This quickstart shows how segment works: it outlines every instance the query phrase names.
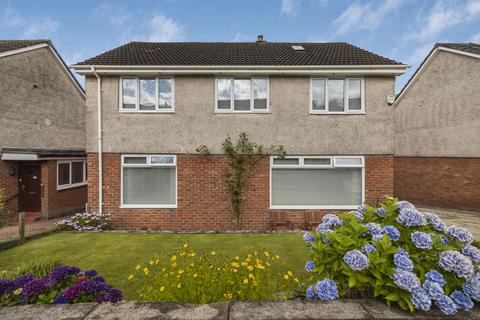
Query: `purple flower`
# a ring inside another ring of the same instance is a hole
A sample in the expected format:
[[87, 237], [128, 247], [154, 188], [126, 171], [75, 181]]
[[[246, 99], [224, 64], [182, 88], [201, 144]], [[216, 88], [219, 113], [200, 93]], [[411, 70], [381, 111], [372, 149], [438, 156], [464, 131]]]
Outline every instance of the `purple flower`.
[[423, 226], [427, 223], [424, 217], [418, 212], [414, 210], [408, 209], [406, 209], [401, 211], [401, 212], [397, 218], [397, 222], [407, 227]]
[[356, 271], [360, 271], [368, 268], [369, 266], [369, 260], [367, 256], [360, 251], [358, 250], [351, 250], [346, 253], [343, 258], [344, 262], [353, 270]]
[[315, 286], [316, 288], [319, 299], [323, 301], [333, 300], [338, 298], [338, 291], [336, 283], [332, 280], [328, 279], [324, 279], [323, 281], [318, 281]]
[[474, 300], [479, 301], [480, 301], [480, 279], [478, 276], [474, 276], [469, 279], [464, 283], [462, 285], [463, 292], [469, 297]]
[[303, 240], [305, 241], [307, 245], [311, 244], [314, 240], [314, 236], [309, 232], [305, 232], [303, 236]]
[[412, 290], [411, 299], [412, 297], [412, 302], [415, 308], [415, 309], [420, 310], [426, 311], [430, 310], [431, 306], [431, 300], [429, 296], [425, 290], [421, 287], [417, 287]]
[[428, 280], [426, 280], [423, 286], [429, 296], [432, 300], [437, 300], [441, 299], [444, 295], [444, 292], [442, 287], [439, 283]]
[[426, 218], [428, 223], [436, 230], [440, 232], [441, 232], [446, 229], [446, 224], [441, 220], [437, 214], [428, 212], [423, 212], [423, 214]]
[[31, 298], [37, 296], [44, 290], [48, 288], [48, 283], [49, 279], [46, 277], [38, 279], [34, 279], [24, 285], [21, 295], [19, 299], [22, 302], [26, 301]]
[[460, 227], [453, 226], [446, 228], [446, 231], [447, 235], [459, 241], [464, 243], [469, 244], [473, 241], [473, 237], [471, 233], [465, 229]]
[[37, 278], [34, 275], [30, 274], [26, 274], [15, 279], [14, 282], [15, 289], [23, 287], [24, 285], [33, 280]]
[[308, 272], [312, 272], [315, 266], [314, 261], [308, 261], [305, 265], [305, 270]]
[[355, 217], [356, 217], [359, 222], [365, 221], [364, 220], [364, 216], [362, 212], [358, 211], [354, 211], [352, 212]]
[[409, 271], [413, 271], [413, 263], [411, 259], [410, 260], [409, 255], [403, 248], [399, 248], [399, 250], [394, 256], [394, 263], [397, 269], [402, 270]]
[[97, 271], [95, 270], [88, 270], [83, 272], [86, 277], [95, 277], [97, 275]]
[[413, 273], [409, 271], [404, 270], [396, 269], [394, 274], [391, 277], [395, 284], [402, 289], [403, 289], [409, 292], [413, 292], [414, 289], [420, 287], [420, 282], [416, 275]]
[[450, 297], [454, 302], [457, 306], [459, 310], [460, 309], [467, 311], [473, 309], [474, 305], [474, 304], [470, 297], [466, 296], [463, 292], [459, 291], [454, 291], [450, 296]]
[[401, 212], [407, 210], [416, 210], [413, 204], [407, 201], [397, 201], [399, 202], [395, 202], [394, 205], [398, 206], [398, 211]]
[[398, 241], [400, 237], [400, 233], [398, 229], [394, 226], [390, 225], [387, 225], [382, 228], [383, 233], [387, 234], [389, 238], [393, 241]]
[[317, 297], [317, 295], [315, 291], [314, 290], [313, 286], [309, 286], [306, 290], [306, 297], [310, 300], [315, 300]]
[[438, 263], [441, 268], [447, 271], [454, 272], [458, 277], [463, 278], [467, 278], [471, 277], [474, 273], [474, 269], [471, 260], [467, 257], [463, 255], [459, 252], [454, 250], [448, 250], [440, 253], [440, 258]]
[[322, 217], [322, 223], [329, 225], [329, 228], [336, 226], [339, 226], [343, 224], [343, 222], [337, 215], [333, 214], [327, 214]]
[[442, 274], [436, 270], [431, 270], [425, 274], [426, 279], [429, 281], [435, 282], [439, 284], [441, 287], [445, 286], [446, 282]]
[[416, 231], [411, 233], [411, 237], [412, 241], [417, 248], [422, 249], [428, 249], [428, 250], [432, 249], [433, 244], [433, 240], [432, 240], [430, 235], [426, 233], [418, 231]]
[[379, 216], [386, 216], [387, 214], [387, 210], [385, 208], [381, 207], [377, 209], [376, 209], [374, 213]]
[[457, 311], [457, 307], [453, 300], [449, 297], [447, 296], [443, 296], [442, 298], [437, 300], [435, 303], [444, 314], [451, 315], [455, 314]]
[[76, 267], [72, 267], [63, 265], [60, 265], [56, 267], [48, 274], [48, 278], [49, 277], [56, 282], [67, 279], [74, 275], [76, 275], [80, 273], [80, 269]]
[[362, 248], [362, 252], [366, 254], [368, 254], [372, 253], [376, 251], [376, 247], [373, 244], [369, 243], [365, 245]]
[[15, 285], [14, 281], [10, 280], [2, 279], [0, 281], [0, 296], [3, 295], [4, 295], [14, 290], [15, 289]]
[[467, 245], [462, 249], [462, 253], [466, 256], [470, 258], [474, 264], [480, 264], [480, 249], [479, 249], [476, 247], [471, 245]]
[[356, 211], [363, 213], [367, 212], [369, 210], [365, 207], [367, 206], [362, 205], [358, 207], [357, 207]]

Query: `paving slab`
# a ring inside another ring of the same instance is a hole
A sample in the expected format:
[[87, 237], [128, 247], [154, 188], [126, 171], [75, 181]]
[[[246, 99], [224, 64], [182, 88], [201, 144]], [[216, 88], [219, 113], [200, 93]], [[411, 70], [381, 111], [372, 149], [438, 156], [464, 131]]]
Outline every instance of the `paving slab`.
[[19, 320], [62, 320], [78, 320], [83, 319], [98, 305], [94, 303], [81, 303], [83, 304], [61, 305], [26, 305], [6, 307], [0, 308], [0, 319]]
[[462, 211], [450, 209], [443, 209], [427, 207], [419, 207], [419, 211], [433, 212], [439, 215], [440, 218], [449, 226], [455, 225], [461, 227], [465, 228], [471, 232], [475, 240], [480, 240], [480, 212], [472, 212]]
[[173, 319], [184, 320], [228, 320], [229, 303], [220, 303], [205, 305], [182, 304], [167, 302], [160, 303], [138, 302], [121, 302], [123, 303], [113, 304], [108, 303], [99, 305], [95, 310], [88, 315], [85, 319], [92, 320], [112, 320], [117, 319], [140, 320], [148, 319], [163, 320], [169, 320]]
[[339, 319], [372, 319], [368, 312], [362, 307], [358, 300], [336, 300], [332, 301], [319, 303], [302, 301], [270, 302], [232, 302], [230, 309], [230, 320], [265, 320], [276, 319], [280, 320], [315, 319], [319, 320], [328, 319], [332, 320]]

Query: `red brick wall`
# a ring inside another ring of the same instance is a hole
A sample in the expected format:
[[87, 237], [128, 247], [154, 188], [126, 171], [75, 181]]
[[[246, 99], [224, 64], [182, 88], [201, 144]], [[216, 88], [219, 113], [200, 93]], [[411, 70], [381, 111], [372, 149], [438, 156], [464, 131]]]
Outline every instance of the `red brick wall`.
[[83, 186], [61, 190], [57, 190], [57, 161], [51, 160], [42, 163], [41, 169], [42, 173], [41, 175], [42, 191], [42, 216], [46, 218], [51, 218], [63, 215], [67, 213], [82, 211], [87, 200], [87, 186]]
[[[4, 193], [4, 199], [7, 211], [11, 213], [18, 213], [18, 182], [17, 180], [18, 168], [16, 164], [12, 162], [0, 160], [0, 189], [3, 189]], [[12, 169], [15, 175], [10, 175]]]
[[399, 198], [410, 201], [420, 205], [444, 208], [449, 208], [463, 210], [472, 210], [476, 211], [480, 210], [480, 158], [438, 158], [416, 157], [395, 157], [395, 185], [394, 194]]
[[[112, 220], [115, 227], [126, 229], [187, 230], [225, 230], [234, 228], [234, 220], [225, 183], [224, 173], [229, 161], [228, 157], [223, 155], [214, 155], [207, 157], [196, 155], [177, 155], [177, 177], [178, 209], [132, 209], [120, 208], [120, 173], [121, 167], [119, 154], [103, 154], [103, 193], [104, 211], [113, 214]], [[271, 211], [269, 207], [269, 157], [264, 157], [257, 165], [249, 181], [243, 211], [243, 217], [241, 223], [241, 228], [263, 230], [271, 228]], [[393, 194], [393, 158], [389, 156], [366, 156], [366, 202], [375, 202], [384, 196]], [[98, 175], [97, 154], [88, 154], [88, 174], [89, 180], [88, 199], [91, 210], [96, 210], [98, 206]], [[304, 210], [282, 210], [288, 213], [289, 218], [296, 226], [304, 226]]]

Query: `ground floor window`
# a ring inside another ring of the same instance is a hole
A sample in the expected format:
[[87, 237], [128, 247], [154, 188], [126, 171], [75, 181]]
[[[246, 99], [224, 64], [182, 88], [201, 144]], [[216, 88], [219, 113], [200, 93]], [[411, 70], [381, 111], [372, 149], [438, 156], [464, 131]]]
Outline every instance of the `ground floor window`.
[[353, 209], [364, 202], [364, 158], [359, 156], [314, 157], [310, 156], [290, 156], [283, 159], [271, 157], [271, 208], [276, 209], [288, 208], [295, 209]]
[[57, 161], [57, 189], [64, 189], [84, 185], [87, 183], [87, 162], [84, 160], [64, 160], [60, 161]]
[[172, 155], [122, 155], [122, 207], [141, 208], [176, 208], [176, 185], [176, 156]]

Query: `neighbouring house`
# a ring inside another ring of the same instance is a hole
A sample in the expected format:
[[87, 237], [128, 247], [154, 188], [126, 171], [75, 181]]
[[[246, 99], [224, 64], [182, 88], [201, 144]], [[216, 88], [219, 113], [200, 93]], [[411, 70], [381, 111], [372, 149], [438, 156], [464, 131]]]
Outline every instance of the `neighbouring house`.
[[[234, 219], [225, 180], [225, 170], [230, 160], [222, 151], [222, 143], [228, 135], [235, 139], [242, 132], [246, 132], [252, 141], [267, 146], [285, 146], [288, 156], [284, 161], [274, 156], [264, 156], [257, 164], [248, 185], [241, 223], [243, 229], [270, 229], [273, 213], [284, 213], [293, 225], [305, 226], [305, 213], [352, 209], [364, 203], [374, 203], [393, 193], [394, 137], [394, 108], [386, 102], [388, 96], [393, 104], [395, 76], [402, 74], [408, 66], [346, 43], [269, 43], [259, 37], [258, 41], [249, 43], [214, 43], [198, 42], [164, 43], [132, 42], [74, 65], [76, 72], [86, 76], [87, 118], [88, 197], [90, 209], [111, 212], [114, 226], [129, 229], [216, 230], [233, 229]], [[198, 145], [208, 145], [211, 155], [207, 157], [196, 152]]]
[[427, 206], [479, 211], [480, 205], [480, 44], [468, 43], [437, 43], [397, 97], [395, 111], [395, 194], [400, 197]]
[[4, 189], [4, 199], [8, 213], [31, 212], [44, 218], [52, 218], [66, 213], [83, 209], [87, 199], [87, 187], [85, 141], [85, 97], [83, 89], [49, 40], [0, 40], [0, 94], [2, 98], [0, 104], [0, 189]]

